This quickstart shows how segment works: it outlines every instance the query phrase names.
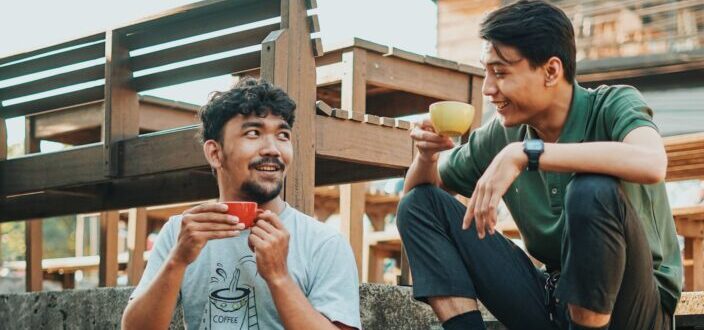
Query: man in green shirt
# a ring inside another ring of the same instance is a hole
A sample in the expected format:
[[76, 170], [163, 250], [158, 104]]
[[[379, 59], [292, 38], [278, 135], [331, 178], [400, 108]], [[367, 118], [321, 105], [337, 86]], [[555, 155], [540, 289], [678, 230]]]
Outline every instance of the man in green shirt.
[[[456, 148], [449, 138], [436, 134], [427, 119], [410, 132], [419, 150], [405, 179], [405, 195], [398, 209], [398, 226], [409, 257], [416, 299], [429, 303], [446, 329], [484, 329], [477, 305], [478, 298], [502, 323], [512, 329], [671, 329], [674, 310], [681, 294], [682, 266], [674, 224], [664, 184], [667, 162], [663, 142], [652, 120], [652, 112], [636, 89], [628, 86], [603, 86], [591, 91], [575, 83], [575, 40], [571, 22], [561, 10], [543, 1], [520, 1], [490, 13], [481, 24], [481, 37], [486, 41], [481, 60], [486, 69], [483, 92], [497, 108], [497, 117], [471, 134], [467, 143]], [[536, 269], [524, 252], [495, 230], [497, 205], [502, 198], [511, 212], [530, 254], [546, 265], [545, 269]], [[470, 198], [466, 208], [448, 192], [458, 193]], [[451, 149], [441, 157], [438, 152]]]

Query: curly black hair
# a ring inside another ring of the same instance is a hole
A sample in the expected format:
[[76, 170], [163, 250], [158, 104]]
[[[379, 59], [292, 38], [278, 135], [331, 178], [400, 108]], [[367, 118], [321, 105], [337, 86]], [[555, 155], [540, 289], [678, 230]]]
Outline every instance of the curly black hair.
[[264, 80], [248, 77], [244, 77], [230, 90], [223, 92], [213, 92], [208, 103], [200, 109], [198, 116], [202, 124], [198, 137], [202, 143], [211, 139], [223, 144], [222, 130], [225, 124], [232, 118], [238, 115], [248, 116], [253, 114], [259, 117], [265, 117], [270, 114], [279, 116], [293, 128], [296, 104], [283, 90]]

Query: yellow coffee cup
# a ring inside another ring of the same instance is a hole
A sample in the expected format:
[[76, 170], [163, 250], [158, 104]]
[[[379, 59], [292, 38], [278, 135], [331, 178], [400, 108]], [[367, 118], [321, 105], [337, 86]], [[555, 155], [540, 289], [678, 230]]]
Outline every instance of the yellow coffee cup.
[[465, 134], [472, 124], [475, 110], [473, 106], [467, 103], [455, 101], [441, 101], [431, 104], [429, 108], [430, 112], [430, 118], [437, 133], [441, 135], [453, 137]]

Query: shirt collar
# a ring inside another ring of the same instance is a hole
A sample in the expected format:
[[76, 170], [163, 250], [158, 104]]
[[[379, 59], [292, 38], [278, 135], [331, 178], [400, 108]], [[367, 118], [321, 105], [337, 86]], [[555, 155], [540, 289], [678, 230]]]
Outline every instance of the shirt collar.
[[[576, 143], [583, 142], [586, 133], [587, 119], [589, 111], [589, 91], [581, 86], [580, 87], [576, 81], [573, 84], [573, 93], [568, 114], [557, 143]], [[527, 126], [526, 139], [539, 139], [538, 135], [532, 127]]]

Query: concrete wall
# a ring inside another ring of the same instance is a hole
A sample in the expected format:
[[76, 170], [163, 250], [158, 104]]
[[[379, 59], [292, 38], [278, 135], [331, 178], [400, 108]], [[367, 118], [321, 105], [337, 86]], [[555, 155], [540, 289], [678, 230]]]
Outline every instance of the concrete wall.
[[[119, 329], [121, 316], [133, 288], [101, 288], [86, 290], [74, 290], [47, 292], [0, 295], [0, 329]], [[410, 288], [375, 284], [364, 284], [360, 287], [361, 303], [361, 316], [364, 329], [373, 330], [402, 329], [406, 330], [421, 329], [441, 329], [439, 322], [428, 305], [412, 300]], [[504, 329], [485, 309], [483, 313], [489, 329]], [[183, 329], [182, 311], [179, 307], [172, 323], [171, 329]]]

